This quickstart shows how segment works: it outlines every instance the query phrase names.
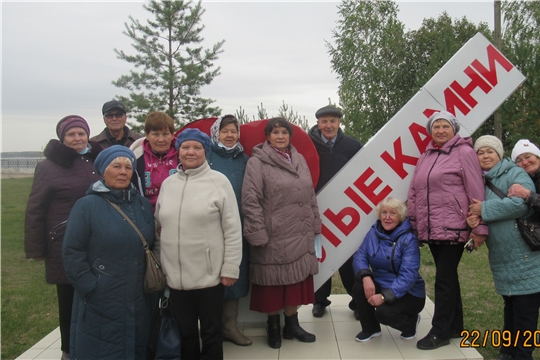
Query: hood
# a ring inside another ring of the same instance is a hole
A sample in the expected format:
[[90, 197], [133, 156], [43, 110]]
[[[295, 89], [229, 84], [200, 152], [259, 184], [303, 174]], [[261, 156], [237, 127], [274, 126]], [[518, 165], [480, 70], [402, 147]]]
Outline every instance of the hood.
[[408, 216], [402, 223], [397, 226], [391, 234], [386, 234], [382, 229], [380, 220], [377, 220], [375, 224], [372, 227], [375, 231], [379, 239], [382, 239], [394, 242], [402, 235], [413, 230], [412, 229]]
[[473, 146], [473, 142], [471, 137], [462, 137], [458, 134], [456, 134], [456, 135], [443, 145], [443, 147], [439, 149], [435, 147], [433, 141], [430, 141], [426, 149], [426, 151], [439, 151], [439, 150], [446, 153], [450, 153], [453, 149], [455, 147], [465, 145], [463, 146], [468, 146], [474, 149]]
[[[66, 168], [70, 168], [73, 164], [74, 160], [81, 156], [77, 151], [63, 144], [59, 140], [51, 139], [44, 150], [44, 156], [48, 159], [62, 167]], [[93, 141], [88, 142], [90, 149], [88, 153], [84, 155], [89, 157], [93, 161], [97, 156], [103, 149], [99, 144]]]
[[125, 201], [132, 202], [134, 198], [138, 193], [135, 187], [130, 183], [127, 189], [121, 190], [114, 190], [108, 187], [104, 182], [104, 180], [99, 180], [91, 184], [86, 194], [89, 195], [99, 195], [104, 197], [115, 203], [120, 203]]
[[488, 179], [493, 179], [498, 177], [504, 174], [510, 169], [517, 166], [512, 160], [508, 158], [504, 158], [491, 169], [484, 175]]

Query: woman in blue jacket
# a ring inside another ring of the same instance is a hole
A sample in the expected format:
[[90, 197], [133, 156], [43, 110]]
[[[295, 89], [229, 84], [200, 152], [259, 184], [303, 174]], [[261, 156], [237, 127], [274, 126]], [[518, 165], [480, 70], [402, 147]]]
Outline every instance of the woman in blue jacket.
[[117, 204], [139, 229], [149, 246], [153, 246], [155, 229], [152, 208], [149, 200], [141, 196], [130, 182], [133, 170], [136, 166], [135, 154], [128, 148], [117, 144], [100, 152], [94, 163], [94, 169], [104, 178], [92, 184], [86, 196], [76, 202], [69, 216], [63, 244], [63, 260], [67, 277], [75, 289], [72, 317], [70, 351], [71, 359], [111, 359], [145, 359], [148, 341], [149, 314], [148, 295], [144, 293], [144, 278], [146, 270], [145, 249], [136, 231], [110, 203]]
[[[217, 118], [210, 130], [212, 140], [211, 149], [206, 156], [211, 169], [218, 171], [225, 175], [231, 183], [236, 196], [240, 214], [242, 214], [240, 207], [243, 181], [248, 157], [239, 141], [240, 135], [239, 123], [235, 116], [231, 115], [227, 115]], [[224, 340], [228, 340], [240, 346], [249, 346], [253, 342], [238, 329], [237, 323], [239, 299], [246, 296], [249, 291], [249, 277], [248, 279], [249, 265], [248, 261], [249, 255], [249, 244], [243, 239], [242, 250], [242, 260], [240, 266], [240, 275], [234, 286], [226, 287], [224, 293], [223, 314], [222, 319], [223, 323], [222, 334]]]
[[370, 230], [353, 258], [353, 265], [356, 276], [356, 280], [353, 290], [353, 296], [359, 310], [362, 331], [356, 335], [356, 341], [363, 342], [381, 335], [380, 323], [400, 330], [402, 339], [413, 339], [416, 335], [417, 326], [420, 321], [420, 315], [425, 303], [425, 283], [419, 274], [420, 260], [420, 253], [417, 238], [413, 233], [407, 214], [407, 208], [404, 203], [397, 199], [388, 197], [379, 203], [376, 209], [377, 220]]

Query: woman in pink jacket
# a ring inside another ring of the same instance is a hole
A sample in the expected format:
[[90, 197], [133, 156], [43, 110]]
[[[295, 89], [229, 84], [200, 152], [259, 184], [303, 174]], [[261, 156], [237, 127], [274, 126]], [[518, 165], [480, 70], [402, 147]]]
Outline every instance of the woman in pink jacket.
[[408, 209], [412, 227], [421, 243], [427, 243], [433, 256], [436, 268], [435, 285], [435, 309], [432, 321], [432, 327], [427, 336], [417, 342], [417, 348], [425, 350], [435, 349], [448, 344], [450, 338], [459, 337], [463, 327], [463, 314], [458, 273], [457, 269], [464, 249], [464, 245], [470, 238], [474, 239], [474, 249], [483, 243], [488, 233], [487, 225], [483, 224], [471, 231], [466, 222], [468, 208], [474, 199], [484, 201], [485, 193], [482, 173], [471, 138], [463, 138], [458, 134], [460, 126], [454, 115], [446, 111], [441, 111], [433, 114], [429, 119], [426, 127], [433, 139], [418, 161], [408, 194]]

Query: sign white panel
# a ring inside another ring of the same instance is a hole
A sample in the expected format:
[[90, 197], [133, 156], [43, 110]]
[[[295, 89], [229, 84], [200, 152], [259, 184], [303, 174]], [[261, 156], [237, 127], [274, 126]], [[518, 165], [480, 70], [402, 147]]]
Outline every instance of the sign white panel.
[[445, 109], [455, 114], [461, 125], [460, 136], [470, 136], [518, 87], [526, 78], [480, 33], [466, 43], [434, 76], [347, 164], [319, 193], [317, 197], [323, 223], [323, 257], [320, 264], [319, 274], [315, 276], [315, 289], [319, 288], [359, 247], [365, 235], [376, 219], [374, 210], [379, 201], [390, 195], [406, 201], [409, 186], [417, 161], [431, 139], [425, 128], [426, 121], [433, 112]]

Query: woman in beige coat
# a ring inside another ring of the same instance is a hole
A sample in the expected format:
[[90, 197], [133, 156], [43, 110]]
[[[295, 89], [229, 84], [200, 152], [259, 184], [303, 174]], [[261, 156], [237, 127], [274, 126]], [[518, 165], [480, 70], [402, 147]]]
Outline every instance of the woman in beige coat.
[[252, 156], [247, 164], [242, 192], [242, 210], [244, 214], [244, 236], [250, 244], [250, 277], [252, 284], [252, 292], [250, 309], [268, 314], [268, 343], [271, 348], [281, 347], [280, 320], [280, 311], [284, 308], [285, 322], [282, 335], [286, 340], [295, 338], [303, 342], [314, 342], [316, 337], [302, 329], [298, 323], [297, 306], [314, 303], [314, 292], [313, 277], [318, 271], [318, 264], [314, 248], [314, 236], [320, 233], [321, 222], [309, 168], [303, 156], [289, 143], [294, 129], [285, 118], [271, 118], [265, 129], [267, 141], [254, 147]]

